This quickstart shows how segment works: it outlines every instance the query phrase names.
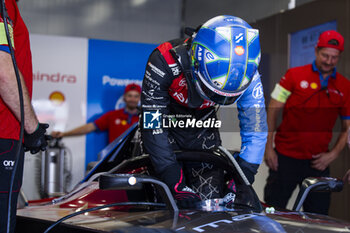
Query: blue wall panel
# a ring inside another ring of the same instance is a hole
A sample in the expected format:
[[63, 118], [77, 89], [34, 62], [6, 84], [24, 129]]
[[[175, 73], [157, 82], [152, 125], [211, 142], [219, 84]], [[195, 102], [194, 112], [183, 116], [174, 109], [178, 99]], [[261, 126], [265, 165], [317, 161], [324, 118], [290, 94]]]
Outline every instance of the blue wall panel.
[[[123, 107], [122, 98], [123, 92], [126, 85], [133, 82], [141, 84], [143, 77], [146, 64], [148, 57], [156, 45], [152, 44], [132, 43], [91, 39], [89, 40], [88, 61], [87, 114], [87, 122], [92, 122], [106, 112], [118, 108]], [[97, 131], [87, 135], [86, 140], [86, 165], [90, 162], [98, 159], [98, 154], [108, 143], [108, 137], [107, 132], [101, 132]]]

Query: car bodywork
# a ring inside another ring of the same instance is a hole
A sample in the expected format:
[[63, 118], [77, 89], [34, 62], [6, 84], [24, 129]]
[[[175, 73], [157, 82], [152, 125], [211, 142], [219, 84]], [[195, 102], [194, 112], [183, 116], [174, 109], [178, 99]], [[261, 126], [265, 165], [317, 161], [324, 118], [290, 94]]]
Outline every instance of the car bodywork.
[[[229, 208], [221, 205], [221, 199], [206, 200], [193, 209], [178, 209], [172, 196], [164, 183], [154, 177], [154, 172], [148, 155], [143, 154], [140, 150], [140, 142], [136, 124], [126, 132], [101, 152], [103, 158], [90, 172], [77, 187], [65, 196], [51, 200], [38, 202], [18, 210], [16, 232], [44, 232], [52, 224], [58, 220], [70, 214], [75, 214], [86, 211], [91, 208], [97, 208], [98, 210], [83, 213], [70, 218], [52, 228], [49, 232], [171, 232], [350, 232], [350, 223], [322, 215], [278, 209], [275, 210], [261, 203], [251, 185], [247, 184], [239, 168], [223, 149], [218, 149], [203, 151], [176, 151], [178, 161], [197, 161], [215, 164], [225, 170], [225, 179], [235, 179], [237, 191], [233, 207]], [[128, 183], [131, 177], [135, 180], [135, 184]], [[314, 180], [313, 185], [318, 182]]]

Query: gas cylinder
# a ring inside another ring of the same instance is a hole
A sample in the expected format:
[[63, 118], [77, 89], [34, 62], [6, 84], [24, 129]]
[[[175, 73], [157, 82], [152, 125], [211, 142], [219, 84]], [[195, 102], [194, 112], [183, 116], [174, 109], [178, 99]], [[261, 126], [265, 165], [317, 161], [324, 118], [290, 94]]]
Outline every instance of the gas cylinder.
[[66, 168], [65, 170], [66, 162], [66, 149], [60, 138], [53, 138], [49, 141], [48, 146], [46, 151], [42, 153], [41, 168], [41, 189], [45, 197], [49, 197], [60, 196], [66, 193], [67, 189], [66, 184], [66, 179], [67, 175], [65, 174]]

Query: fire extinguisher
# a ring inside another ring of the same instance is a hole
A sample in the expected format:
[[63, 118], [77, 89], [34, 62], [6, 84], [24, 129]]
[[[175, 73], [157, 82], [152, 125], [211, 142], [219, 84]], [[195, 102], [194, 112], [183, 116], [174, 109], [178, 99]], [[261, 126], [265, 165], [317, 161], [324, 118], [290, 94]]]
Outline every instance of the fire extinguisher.
[[42, 152], [41, 163], [41, 189], [40, 187], [42, 197], [55, 197], [60, 196], [66, 193], [71, 177], [71, 169], [68, 169], [68, 165], [71, 164], [71, 155], [68, 150], [64, 145], [60, 138], [52, 138], [48, 144], [47, 150], [44, 152]]

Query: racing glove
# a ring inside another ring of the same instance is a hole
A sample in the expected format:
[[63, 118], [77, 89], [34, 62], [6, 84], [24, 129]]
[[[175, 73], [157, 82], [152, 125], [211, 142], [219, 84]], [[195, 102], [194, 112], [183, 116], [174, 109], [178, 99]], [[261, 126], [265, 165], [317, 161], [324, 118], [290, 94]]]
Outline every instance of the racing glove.
[[196, 207], [197, 203], [201, 201], [200, 197], [190, 188], [187, 186], [182, 186], [184, 187], [179, 186], [174, 188], [174, 196], [176, 200], [179, 207], [185, 209], [192, 208]]
[[238, 163], [246, 177], [250, 183], [250, 184], [254, 184], [253, 183], [255, 179], [255, 174], [256, 174], [259, 167], [259, 164], [254, 164], [247, 162], [243, 159], [241, 157], [237, 156], [238, 157], [235, 157]]
[[35, 154], [39, 152], [40, 150], [42, 151], [46, 150], [47, 144], [48, 146], [47, 139], [47, 135], [45, 135], [46, 131], [46, 129], [50, 126], [47, 124], [43, 123], [39, 123], [37, 129], [31, 134], [24, 133], [24, 151], [30, 151], [31, 154]]
[[183, 172], [181, 168], [178, 164], [174, 164], [167, 167], [161, 174], [161, 178], [168, 186], [173, 194], [176, 201], [179, 207], [184, 209], [196, 207], [197, 203], [201, 201], [200, 197], [190, 188], [186, 186], [185, 179]]

